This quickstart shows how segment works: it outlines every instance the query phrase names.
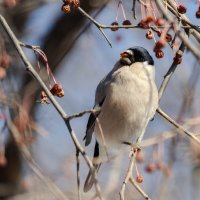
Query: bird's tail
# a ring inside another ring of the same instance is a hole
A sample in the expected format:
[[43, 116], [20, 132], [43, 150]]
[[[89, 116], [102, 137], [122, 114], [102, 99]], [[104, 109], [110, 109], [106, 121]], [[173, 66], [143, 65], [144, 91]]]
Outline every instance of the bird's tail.
[[101, 164], [94, 164], [94, 169], [89, 171], [89, 172], [85, 181], [83, 190], [85, 191], [83, 192], [88, 192], [92, 187], [96, 180], [96, 175], [99, 169]]

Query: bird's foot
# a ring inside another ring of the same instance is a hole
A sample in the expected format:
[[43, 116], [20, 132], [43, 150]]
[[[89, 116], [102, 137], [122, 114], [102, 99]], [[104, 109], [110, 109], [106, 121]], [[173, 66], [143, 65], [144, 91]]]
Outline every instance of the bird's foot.
[[136, 142], [135, 144], [131, 144], [131, 148], [129, 157], [133, 156], [135, 154], [139, 151], [141, 150], [141, 146], [140, 143]]

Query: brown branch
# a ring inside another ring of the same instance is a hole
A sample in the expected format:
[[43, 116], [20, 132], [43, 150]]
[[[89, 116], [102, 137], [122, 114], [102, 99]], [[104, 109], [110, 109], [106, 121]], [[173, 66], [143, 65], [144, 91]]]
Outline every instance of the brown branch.
[[[164, 76], [164, 78], [159, 89], [159, 101], [163, 95], [164, 92], [172, 76], [178, 65], [179, 64], [177, 64], [173, 61], [172, 65], [171, 66], [167, 72]], [[185, 50], [185, 46], [184, 42], [182, 42], [179, 48], [179, 50], [183, 53]]]
[[[68, 200], [68, 199], [65, 195], [58, 187], [58, 186], [53, 183], [47, 176], [43, 175], [43, 173], [40, 168], [35, 161], [31, 155], [31, 154], [27, 146], [23, 143], [22, 143], [18, 145], [21, 152], [23, 156], [27, 162], [29, 166], [33, 171], [47, 186], [50, 189], [57, 199]], [[6, 120], [6, 121], [8, 128], [11, 132], [16, 141], [19, 141], [21, 137], [21, 135], [18, 130], [17, 128], [9, 118], [8, 116]]]
[[195, 135], [195, 134], [189, 131], [179, 124], [169, 116], [163, 111], [162, 112], [161, 108], [158, 108], [157, 111], [159, 114], [169, 122], [175, 126], [179, 130], [184, 133], [188, 136], [189, 136], [189, 138], [200, 144], [200, 139], [196, 136]]
[[199, 61], [200, 59], [200, 52], [198, 48], [191, 43], [188, 39], [188, 37], [186, 37], [184, 33], [181, 32], [179, 27], [175, 22], [174, 24], [174, 20], [172, 16], [170, 15], [169, 14], [166, 10], [164, 4], [162, 2], [164, 1], [159, 0], [155, 0], [156, 3], [158, 7], [163, 14], [163, 15], [170, 24], [172, 24], [174, 30], [179, 38], [184, 42], [187, 47]]
[[130, 182], [136, 189], [144, 198], [146, 200], [151, 200], [149, 196], [143, 191], [133, 178], [131, 177], [129, 180]]
[[128, 170], [126, 176], [124, 180], [119, 194], [120, 196], [120, 200], [125, 200], [124, 195], [126, 186], [129, 180], [132, 176], [132, 173], [135, 160], [136, 156], [136, 153], [138, 152], [132, 152], [131, 155], [129, 162]]
[[136, 189], [144, 198], [144, 199], [149, 200], [151, 200], [148, 196], [139, 186], [134, 180], [132, 176], [132, 173], [135, 162], [136, 154], [137, 154], [137, 150], [133, 149], [132, 150], [130, 157], [128, 169], [126, 176], [124, 180], [119, 194], [120, 196], [120, 200], [125, 200], [124, 195], [126, 186], [129, 181]]
[[[131, 29], [135, 28], [144, 29], [141, 26], [137, 25], [120, 25], [116, 26], [106, 25], [102, 24], [97, 21], [86, 12], [80, 7], [78, 7], [79, 12], [87, 18], [100, 30], [110, 46], [112, 47], [112, 45], [110, 41], [106, 35], [103, 31], [102, 29], [110, 29], [114, 28], [119, 29], [124, 29], [131, 28]], [[187, 25], [187, 26], [182, 25], [182, 26], [179, 27], [186, 29], [191, 29], [195, 27], [195, 28], [199, 29], [200, 27], [198, 26], [193, 25], [192, 27]], [[151, 26], [149, 27], [153, 29], [158, 28], [170, 28], [171, 26], [167, 25], [169, 26]]]
[[13, 43], [20, 57], [25, 65], [27, 71], [31, 73], [33, 77], [34, 77], [43, 89], [52, 103], [53, 105], [60, 115], [65, 122], [66, 125], [69, 131], [71, 137], [77, 149], [79, 149], [80, 152], [84, 158], [88, 166], [91, 170], [93, 170], [93, 166], [91, 161], [87, 155], [84, 149], [81, 145], [77, 138], [75, 133], [71, 127], [70, 122], [69, 124], [68, 116], [57, 101], [56, 100], [38, 74], [35, 70], [34, 68], [28, 60], [20, 46], [21, 43], [18, 42], [18, 40], [10, 28], [6, 21], [2, 15], [0, 15], [0, 22]]
[[100, 24], [88, 14], [80, 7], [78, 7], [79, 12], [87, 18], [94, 23], [103, 35], [110, 46], [111, 48], [112, 46], [112, 45], [110, 41], [102, 29], [104, 28], [98, 25]]

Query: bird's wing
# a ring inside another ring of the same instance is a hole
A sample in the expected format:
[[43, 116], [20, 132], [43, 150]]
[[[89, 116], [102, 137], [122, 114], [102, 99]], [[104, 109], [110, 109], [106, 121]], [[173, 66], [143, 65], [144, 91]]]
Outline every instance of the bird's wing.
[[88, 146], [90, 144], [94, 130], [96, 119], [100, 113], [101, 112], [101, 108], [103, 104], [106, 97], [106, 88], [109, 83], [106, 79], [106, 76], [98, 85], [96, 90], [95, 99], [95, 104], [93, 109], [98, 111], [94, 113], [91, 113], [89, 117], [86, 129], [86, 134], [84, 138], [85, 142], [85, 146]]
[[94, 110], [98, 110], [94, 113], [91, 113], [89, 117], [86, 129], [86, 134], [84, 138], [85, 142], [85, 146], [88, 146], [90, 144], [92, 137], [92, 133], [93, 135], [95, 125], [96, 119], [100, 113], [100, 110], [105, 98], [104, 98], [101, 103], [94, 106]]
[[94, 110], [99, 110], [98, 112], [92, 113], [90, 114], [86, 129], [86, 134], [84, 138], [85, 142], [85, 146], [87, 146], [90, 144], [92, 137], [92, 135], [94, 131], [95, 124], [97, 116], [100, 114], [102, 105], [103, 105], [104, 101], [106, 97], [106, 93], [108, 85], [112, 82], [112, 78], [113, 72], [117, 70], [117, 69], [122, 66], [117, 62], [114, 67], [100, 82], [97, 87], [95, 97], [95, 101]]

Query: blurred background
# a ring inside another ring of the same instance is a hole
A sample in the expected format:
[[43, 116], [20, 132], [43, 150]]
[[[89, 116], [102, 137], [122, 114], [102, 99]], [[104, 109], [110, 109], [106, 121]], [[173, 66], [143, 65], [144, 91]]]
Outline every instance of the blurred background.
[[[30, 166], [30, 160], [23, 156], [20, 149], [25, 144], [43, 175], [52, 181], [65, 195], [68, 200], [78, 199], [76, 175], [76, 150], [64, 122], [51, 104], [39, 104], [41, 89], [37, 82], [28, 74], [13, 45], [2, 27], [0, 27], [1, 41], [1, 60], [6, 67], [0, 68], [1, 90], [0, 97], [2, 102], [0, 117], [1, 132], [0, 137], [0, 199], [18, 200], [29, 199], [33, 200], [60, 199], [54, 195], [50, 186], [42, 181]], [[46, 54], [51, 68], [56, 79], [63, 87], [66, 96], [57, 99], [63, 108], [69, 115], [93, 108], [95, 89], [98, 83], [112, 68], [124, 50], [133, 46], [144, 46], [154, 58], [156, 69], [156, 83], [159, 89], [164, 76], [172, 63], [174, 55], [181, 42], [177, 40], [176, 48], [172, 49], [168, 44], [164, 49], [164, 56], [161, 60], [154, 56], [153, 48], [156, 41], [145, 38], [147, 30], [139, 29], [120, 29], [114, 32], [108, 29], [104, 31], [112, 44], [111, 48], [97, 27], [75, 9], [67, 15], [60, 10], [63, 2], [58, 0], [0, 0], [0, 11], [20, 41], [26, 44], [39, 45]], [[144, 179], [141, 186], [151, 199], [158, 200], [200, 200], [200, 147], [189, 140], [187, 136], [178, 133], [171, 124], [156, 114], [154, 120], [150, 122], [145, 135], [143, 152], [138, 159], [138, 168]], [[199, 79], [200, 71], [199, 64], [191, 53], [187, 51], [183, 55], [183, 60], [175, 72], [160, 102], [160, 107], [166, 112], [189, 130], [198, 134], [200, 125], [200, 86]], [[119, 192], [127, 171], [130, 147], [125, 147], [117, 157], [103, 164], [98, 174], [102, 195], [106, 199], [119, 199]], [[98, 0], [86, 0], [81, 2], [81, 7], [99, 22], [108, 25], [115, 21], [117, 10], [118, 1]], [[11, 100], [15, 100], [20, 106], [9, 106], [10, 117], [23, 135], [23, 139], [16, 144], [5, 123], [5, 105], [12, 105]], [[83, 138], [85, 133], [88, 115], [72, 120], [72, 126], [80, 142], [84, 146]], [[83, 158], [80, 156], [80, 169], [81, 193], [82, 199], [92, 199], [95, 193], [94, 189], [87, 193], [83, 193], [83, 185], [88, 172], [88, 168]], [[132, 7], [133, 1], [124, 0], [123, 5], [126, 16], [136, 26], [142, 18], [140, 5], [136, 3], [136, 21], [132, 15]], [[194, 16], [199, 4], [195, 1], [182, 1], [187, 8], [187, 15], [193, 24], [199, 25], [199, 20]], [[143, 199], [136, 189], [127, 184], [125, 195], [126, 199]], [[31, 63], [38, 70], [36, 57], [32, 50], [23, 48]], [[94, 137], [93, 142], [86, 150], [92, 159], [94, 143]], [[45, 79], [45, 68], [42, 62], [40, 75]], [[120, 9], [118, 19], [119, 25], [124, 19]], [[3, 102], [6, 95], [8, 103]]]

